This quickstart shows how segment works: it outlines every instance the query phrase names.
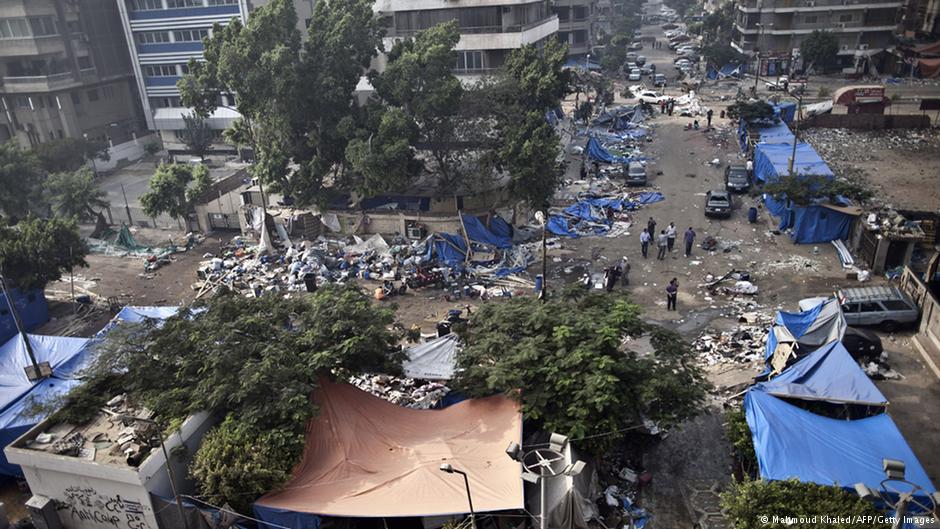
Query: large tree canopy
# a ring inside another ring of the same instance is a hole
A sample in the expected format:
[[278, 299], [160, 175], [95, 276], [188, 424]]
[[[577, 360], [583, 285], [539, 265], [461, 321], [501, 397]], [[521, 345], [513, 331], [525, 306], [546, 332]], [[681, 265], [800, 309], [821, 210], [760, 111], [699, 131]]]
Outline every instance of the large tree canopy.
[[[532, 298], [517, 298], [501, 303], [484, 305], [472, 318], [462, 337], [466, 343], [456, 358], [459, 367], [456, 385], [472, 397], [501, 392], [520, 398], [525, 419], [536, 421], [545, 429], [580, 439], [591, 438], [580, 444], [599, 454], [617, 439], [617, 435], [605, 435], [652, 420], [668, 426], [697, 414], [706, 389], [702, 373], [692, 362], [689, 348], [676, 334], [641, 322], [639, 308], [625, 299], [611, 296], [589, 295], [577, 301], [554, 300], [544, 303]], [[648, 332], [655, 352], [634, 351], [626, 337], [638, 337]]]
[[43, 169], [48, 173], [77, 171], [89, 161], [96, 158], [106, 161], [111, 160], [108, 151], [108, 143], [101, 141], [94, 141], [82, 138], [65, 138], [47, 141], [36, 146], [34, 150]]
[[0, 271], [12, 285], [24, 290], [43, 287], [46, 283], [60, 279], [62, 272], [78, 266], [87, 266], [84, 258], [88, 250], [84, 239], [80, 236], [74, 219], [62, 219], [58, 218], [44, 219], [28, 217], [14, 227], [0, 226]]
[[182, 219], [190, 212], [196, 200], [207, 190], [211, 184], [208, 168], [201, 164], [174, 164], [160, 164], [149, 182], [149, 190], [140, 197], [140, 201], [146, 214], [152, 217], [165, 213], [176, 219]]
[[59, 418], [79, 422], [90, 419], [109, 396], [108, 390], [118, 387], [136, 402], [157, 411], [167, 424], [177, 424], [188, 415], [208, 410], [223, 420], [203, 439], [190, 472], [209, 502], [220, 504], [228, 502], [245, 513], [256, 498], [282, 484], [301, 455], [307, 423], [316, 411], [309, 400], [321, 376], [343, 379], [352, 373], [372, 372], [399, 373], [402, 354], [397, 346], [400, 336], [390, 331], [394, 315], [392, 309], [379, 307], [355, 287], [327, 286], [314, 294], [284, 299], [276, 295], [250, 299], [230, 293], [216, 298], [201, 311], [184, 310], [160, 326], [145, 324], [120, 328], [99, 349], [97, 360], [86, 374], [90, 382], [70, 394]]
[[12, 217], [22, 217], [31, 212], [43, 213], [41, 187], [42, 173], [38, 157], [33, 151], [22, 149], [11, 141], [0, 144], [0, 208], [3, 214]]
[[109, 202], [105, 198], [108, 194], [98, 187], [94, 173], [86, 167], [75, 171], [57, 173], [49, 175], [45, 186], [46, 192], [56, 214], [66, 218], [74, 217], [83, 220], [94, 219], [101, 211], [109, 206]]
[[835, 65], [839, 48], [838, 38], [831, 32], [825, 31], [815, 30], [800, 43], [800, 52], [805, 63], [820, 70], [825, 71], [831, 68]]

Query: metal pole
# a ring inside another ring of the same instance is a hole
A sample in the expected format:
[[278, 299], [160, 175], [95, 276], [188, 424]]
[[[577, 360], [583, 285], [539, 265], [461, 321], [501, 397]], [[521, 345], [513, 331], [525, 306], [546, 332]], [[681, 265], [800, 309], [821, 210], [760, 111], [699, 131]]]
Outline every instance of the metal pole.
[[[73, 265], [69, 267], [70, 281], [70, 289], [71, 299], [74, 303], [75, 300], [74, 283]], [[73, 257], [73, 248], [71, 246], [69, 250], [70, 262]]]
[[796, 149], [799, 136], [799, 116], [801, 115], [802, 107], [802, 96], [798, 96], [798, 107], [796, 121], [794, 125], [794, 137], [792, 150], [788, 165], [788, 173], [791, 178], [794, 176], [794, 168]]
[[755, 97], [758, 87], [758, 83], [760, 75], [761, 60], [760, 53], [760, 47], [761, 35], [763, 30], [763, 26], [761, 24], [757, 24], [758, 32], [755, 50], [756, 50], [757, 60], [757, 64], [755, 74], [755, 81], [754, 85]]
[[121, 183], [121, 189], [125, 204], [125, 208], [128, 220], [128, 225], [132, 225], [133, 223], [125, 190], [123, 183]]
[[547, 233], [547, 225], [548, 219], [546, 210], [545, 222], [543, 226], [542, 249], [542, 288], [540, 294], [544, 303], [547, 299], [547, 245], [546, 241]]
[[36, 377], [40, 377], [40, 369], [37, 361], [28, 335], [23, 325], [10, 292], [7, 287], [5, 278], [0, 271], [0, 289], [5, 297], [16, 327], [23, 339], [25, 348], [33, 368]]
[[469, 506], [470, 512], [471, 525], [473, 529], [476, 529], [475, 513], [472, 501], [469, 482], [466, 472], [458, 472], [463, 476], [465, 484]]
[[547, 478], [544, 474], [540, 476], [540, 517], [540, 529], [548, 529], [547, 517], [546, 508], [546, 484]]

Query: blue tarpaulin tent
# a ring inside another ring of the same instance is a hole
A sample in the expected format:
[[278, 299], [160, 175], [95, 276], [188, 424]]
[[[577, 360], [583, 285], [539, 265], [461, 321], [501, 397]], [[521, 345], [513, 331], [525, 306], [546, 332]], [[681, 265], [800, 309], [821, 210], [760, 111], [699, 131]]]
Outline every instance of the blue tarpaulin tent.
[[587, 143], [587, 153], [589, 158], [604, 163], [628, 163], [632, 158], [613, 155], [605, 148], [604, 148], [596, 138], [590, 137]]
[[[780, 177], [788, 174], [788, 168], [789, 160], [793, 152], [793, 144], [760, 143], [755, 147], [754, 166], [754, 174], [756, 179], [765, 182], [777, 182]], [[831, 179], [834, 175], [827, 165], [811, 146], [805, 143], [799, 143], [796, 147], [796, 155], [794, 161], [794, 174], [799, 175], [813, 175], [826, 177]]]
[[[9, 289], [24, 328], [23, 330], [28, 332], [49, 321], [48, 304], [41, 287], [27, 292], [21, 292], [17, 289]], [[0, 343], [5, 342], [14, 336], [18, 331], [12, 314], [9, 310], [9, 306], [5, 295], [0, 292]]]
[[512, 248], [511, 238], [498, 236], [496, 235], [481, 222], [478, 217], [471, 215], [464, 215], [461, 211], [460, 216], [468, 239], [473, 243], [481, 244], [502, 249]]
[[[879, 489], [884, 476], [881, 460], [888, 458], [903, 461], [906, 466], [906, 478], [919, 485], [929, 494], [936, 491], [922, 466], [891, 418], [885, 413], [866, 418], [851, 420], [833, 419], [815, 414], [755, 388], [747, 392], [744, 402], [746, 419], [751, 432], [761, 477], [770, 480], [782, 480], [795, 478], [801, 481], [850, 488], [859, 481], [874, 489]], [[930, 504], [926, 497], [922, 497], [920, 502]]]
[[758, 130], [759, 138], [759, 143], [784, 143], [792, 146], [792, 143], [795, 137], [788, 127], [784, 122], [781, 121], [767, 127], [763, 127]]
[[502, 238], [511, 240], [513, 235], [513, 229], [511, 225], [500, 216], [496, 215], [491, 218], [489, 222], [489, 230], [496, 236]]
[[794, 119], [796, 114], [797, 104], [794, 102], [783, 102], [773, 105], [775, 115], [782, 119], [784, 123], [790, 124]]
[[746, 72], [746, 64], [737, 64], [729, 63], [722, 66], [721, 68], [716, 70], [713, 66], [709, 68], [706, 75], [708, 80], [713, 80], [722, 79], [728, 77], [736, 77]]
[[827, 344], [837, 342], [843, 338], [847, 325], [838, 300], [831, 299], [817, 305], [811, 309], [799, 312], [790, 312], [780, 311], [776, 313], [775, 321], [769, 332], [766, 344], [765, 358], [769, 364], [779, 344], [796, 344], [799, 348], [796, 355], [801, 356], [809, 353]]
[[610, 198], [594, 198], [584, 199], [571, 205], [564, 209], [562, 214], [550, 216], [547, 226], [548, 230], [553, 234], [570, 237], [578, 237], [586, 231], [591, 231], [595, 234], [599, 235], [607, 232], [611, 223], [608, 219], [606, 213], [609, 208], [615, 211], [637, 210], [640, 206], [666, 200], [661, 192], [642, 192], [632, 199]]
[[755, 388], [766, 393], [780, 397], [875, 406], [886, 406], [887, 400], [865, 373], [858, 366], [856, 362], [842, 344], [837, 340], [820, 348], [801, 359], [789, 367], [779, 375], [768, 381], [756, 384]]

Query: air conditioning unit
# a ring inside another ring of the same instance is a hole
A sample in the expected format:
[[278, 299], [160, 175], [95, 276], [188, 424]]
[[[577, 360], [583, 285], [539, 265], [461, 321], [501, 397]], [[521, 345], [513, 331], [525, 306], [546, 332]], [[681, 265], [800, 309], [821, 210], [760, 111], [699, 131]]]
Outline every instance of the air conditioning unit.
[[411, 225], [406, 228], [406, 235], [408, 239], [413, 240], [419, 240], [423, 239], [426, 235], [426, 230], [423, 226]]
[[26, 506], [31, 518], [33, 525], [38, 529], [64, 529], [59, 517], [55, 506], [53, 500], [44, 496], [34, 495], [26, 502]]

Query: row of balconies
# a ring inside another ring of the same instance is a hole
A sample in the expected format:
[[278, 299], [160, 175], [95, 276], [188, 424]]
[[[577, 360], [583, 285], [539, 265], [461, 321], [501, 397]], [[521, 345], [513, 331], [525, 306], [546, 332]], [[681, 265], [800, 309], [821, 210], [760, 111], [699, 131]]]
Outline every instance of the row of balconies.
[[738, 10], [750, 13], [764, 12], [771, 13], [800, 12], [836, 10], [870, 9], [899, 7], [904, 3], [900, 0], [763, 0], [746, 0], [738, 4]]
[[76, 80], [71, 72], [66, 72], [36, 76], [5, 76], [0, 78], [4, 91], [8, 93], [26, 93], [56, 91], [89, 82], [97, 81], [97, 74], [95, 68], [80, 70], [80, 78]]

